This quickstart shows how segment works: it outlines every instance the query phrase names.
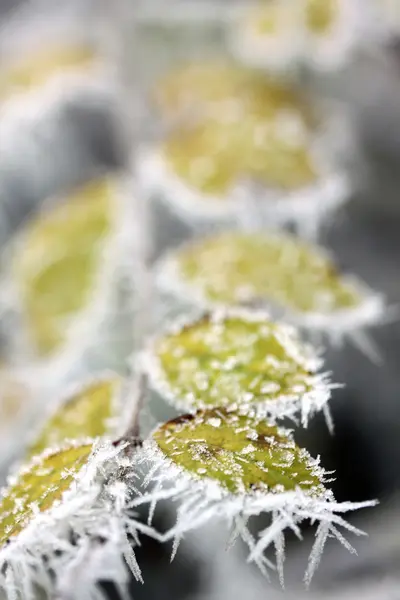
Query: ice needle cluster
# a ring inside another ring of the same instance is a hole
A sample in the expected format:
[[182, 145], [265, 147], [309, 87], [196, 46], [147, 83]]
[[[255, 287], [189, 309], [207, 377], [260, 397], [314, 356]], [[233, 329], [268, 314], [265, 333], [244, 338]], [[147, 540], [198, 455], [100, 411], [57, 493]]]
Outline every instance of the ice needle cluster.
[[[353, 503], [337, 503], [326, 485], [329, 480], [319, 462], [311, 457], [308, 452], [295, 444], [291, 432], [265, 420], [221, 408], [214, 408], [179, 417], [157, 428], [137, 458], [139, 465], [146, 465], [147, 477], [145, 483], [153, 488], [135, 500], [134, 505], [150, 503], [149, 523], [159, 500], [172, 499], [178, 503], [176, 524], [163, 535], [165, 540], [174, 539], [174, 554], [181, 538], [188, 532], [216, 518], [226, 520], [232, 528], [232, 542], [240, 536], [249, 547], [249, 561], [257, 564], [266, 575], [273, 564], [263, 553], [271, 546], [275, 547], [277, 568], [282, 585], [285, 541], [285, 531], [290, 530], [301, 538], [300, 523], [308, 519], [319, 524], [304, 581], [309, 584], [320, 559], [326, 540], [332, 535], [349, 550], [354, 551], [339, 529], [358, 534], [363, 534], [342, 518], [342, 513], [373, 505], [375, 502]], [[262, 513], [270, 514], [272, 523], [253, 538], [248, 529], [249, 519]]]
[[[66, 442], [59, 448], [50, 449], [35, 457], [14, 476], [9, 479], [8, 486], [3, 492], [0, 503], [0, 588], [8, 599], [21, 598], [25, 600], [34, 600], [38, 589], [49, 595], [57, 588], [59, 581], [78, 559], [88, 545], [101, 554], [113, 565], [117, 584], [127, 580], [126, 563], [130, 567], [137, 579], [142, 579], [132, 547], [138, 540], [138, 531], [151, 532], [151, 528], [142, 525], [127, 507], [131, 489], [114, 475], [121, 469], [126, 469], [127, 462], [123, 444], [116, 447], [109, 442], [87, 439], [76, 441]], [[94, 584], [103, 577], [102, 571], [90, 573]]]

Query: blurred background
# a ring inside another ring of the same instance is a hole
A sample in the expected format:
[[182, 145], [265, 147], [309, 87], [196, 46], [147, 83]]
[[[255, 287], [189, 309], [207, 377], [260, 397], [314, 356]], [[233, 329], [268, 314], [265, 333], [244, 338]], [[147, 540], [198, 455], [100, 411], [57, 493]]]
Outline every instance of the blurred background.
[[[250, 7], [247, 2], [193, 0], [133, 1], [118, 4], [113, 21], [100, 2], [76, 2], [67, 9], [48, 2], [1, 0], [0, 11], [0, 132], [0, 243], [5, 252], [12, 238], [48, 203], [101, 173], [125, 168], [125, 141], [121, 134], [122, 109], [107, 86], [77, 85], [64, 85], [62, 94], [54, 93], [52, 103], [45, 100], [35, 110], [13, 106], [12, 94], [3, 100], [2, 88], [14, 55], [29, 58], [31, 45], [48, 37], [50, 54], [55, 30], [66, 31], [65, 36], [92, 37], [100, 52], [106, 52], [108, 35], [115, 41], [120, 36], [123, 49], [123, 67], [128, 84], [123, 105], [132, 107], [128, 129], [135, 152], [164, 134], [150, 101], [151, 90], [161, 76], [187, 61], [218, 60], [232, 54], [231, 30], [242, 10]], [[370, 334], [382, 358], [379, 365], [350, 344], [324, 351], [333, 379], [346, 385], [335, 392], [331, 404], [336, 433], [329, 435], [323, 418], [316, 417], [306, 431], [296, 432], [297, 439], [315, 455], [320, 454], [323, 466], [335, 471], [334, 493], [337, 501], [379, 498], [379, 507], [357, 514], [352, 521], [369, 535], [353, 541], [359, 556], [350, 555], [335, 541], [329, 542], [310, 592], [306, 594], [301, 582], [314, 532], [305, 529], [303, 542], [288, 540], [286, 570], [286, 591], [281, 591], [276, 580], [270, 584], [247, 562], [243, 548], [225, 552], [223, 527], [212, 526], [189, 536], [182, 544], [176, 560], [170, 565], [170, 549], [145, 538], [137, 556], [144, 573], [145, 585], [132, 582], [132, 599], [263, 599], [288, 598], [355, 599], [400, 600], [400, 323], [396, 321], [373, 328]], [[321, 226], [318, 242], [332, 251], [340, 268], [354, 273], [385, 296], [389, 306], [400, 305], [400, 2], [387, 7], [375, 0], [384, 17], [380, 23], [373, 13], [369, 24], [366, 7], [358, 7], [360, 24], [365, 19], [363, 34], [356, 35], [356, 21], [346, 24], [356, 40], [339, 64], [314, 66], [310, 55], [295, 75], [296, 83], [316, 97], [330, 100], [339, 112], [346, 116], [349, 136], [343, 156], [354, 183], [350, 200]], [[156, 205], [153, 216], [153, 259], [193, 234], [193, 227], [163, 205]], [[170, 506], [155, 515], [161, 525], [174, 518]], [[7, 363], [7, 347], [3, 345], [2, 365]], [[107, 588], [111, 598], [115, 591]]]

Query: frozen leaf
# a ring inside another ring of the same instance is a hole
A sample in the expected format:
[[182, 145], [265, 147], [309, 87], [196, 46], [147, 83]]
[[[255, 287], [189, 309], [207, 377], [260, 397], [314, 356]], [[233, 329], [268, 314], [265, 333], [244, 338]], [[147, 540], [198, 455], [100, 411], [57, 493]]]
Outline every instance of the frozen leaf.
[[222, 406], [281, 417], [301, 411], [303, 425], [307, 424], [309, 416], [325, 406], [331, 394], [327, 376], [318, 372], [322, 364], [310, 346], [301, 342], [293, 328], [284, 324], [271, 321], [266, 313], [232, 309], [225, 311], [214, 311], [187, 323], [175, 325], [167, 332], [154, 340], [144, 358], [144, 363], [148, 373], [150, 385], [173, 405], [191, 411], [201, 408]]
[[26, 93], [45, 84], [54, 76], [70, 71], [86, 71], [92, 66], [96, 58], [92, 50], [88, 47], [76, 45], [77, 46], [60, 46], [46, 48], [28, 55], [24, 54], [24, 56], [8, 65], [4, 65], [0, 74], [0, 100], [4, 101], [18, 93]]
[[384, 302], [381, 296], [371, 291], [356, 279], [340, 273], [330, 256], [321, 247], [313, 246], [289, 235], [268, 233], [259, 234], [224, 233], [183, 246], [180, 250], [171, 253], [159, 264], [158, 279], [161, 289], [181, 299], [189, 300], [202, 307], [216, 306], [255, 305], [285, 313], [286, 318], [301, 326], [327, 332], [334, 338], [339, 338], [366, 326], [375, 324], [381, 320], [384, 312]]
[[311, 102], [296, 89], [264, 77], [259, 73], [222, 63], [195, 63], [170, 74], [159, 84], [158, 93], [161, 112], [184, 111], [182, 121], [159, 143], [140, 154], [139, 167], [141, 178], [148, 194], [157, 196], [189, 221], [218, 219], [243, 222], [248, 211], [255, 212], [257, 225], [307, 222], [307, 230], [314, 232], [323, 218], [347, 198], [349, 182], [345, 174], [336, 170], [332, 149], [344, 128], [335, 125], [334, 132], [331, 123], [333, 117], [329, 115], [321, 103]]
[[316, 114], [312, 107], [306, 100], [298, 89], [270, 77], [263, 73], [244, 68], [233, 63], [217, 62], [201, 62], [189, 63], [170, 72], [159, 81], [154, 92], [156, 102], [162, 114], [166, 116], [172, 116], [178, 112], [193, 110], [193, 117], [206, 114], [213, 115], [224, 113], [226, 119], [231, 113], [233, 117], [248, 113], [272, 119], [282, 112], [295, 112], [310, 126], [316, 124]]
[[182, 128], [172, 133], [162, 146], [162, 155], [172, 173], [190, 187], [203, 193], [205, 200], [217, 197], [227, 198], [241, 179], [253, 179], [269, 188], [290, 191], [312, 185], [318, 177], [318, 169], [311, 150], [309, 134], [297, 114], [283, 116], [281, 120], [297, 120], [297, 131], [286, 135], [284, 127], [279, 127], [279, 118], [272, 119], [267, 112], [244, 110], [240, 108], [230, 119], [228, 114], [224, 114], [219, 118], [209, 118], [187, 128]]
[[[297, 446], [289, 432], [257, 418], [224, 409], [212, 409], [180, 417], [158, 427], [137, 458], [138, 462], [151, 469], [145, 485], [152, 481], [153, 488], [135, 500], [134, 505], [149, 504], [151, 515], [159, 500], [172, 499], [178, 503], [177, 522], [164, 536], [165, 540], [173, 539], [177, 542], [186, 532], [198, 528], [216, 518], [226, 520], [234, 531], [234, 539], [240, 536], [249, 547], [249, 560], [254, 561], [263, 570], [272, 564], [263, 554], [269, 546], [275, 546], [278, 572], [283, 584], [284, 534], [288, 529], [301, 536], [299, 525], [307, 518], [320, 523], [306, 575], [307, 583], [311, 580], [328, 537], [336, 537], [347, 549], [351, 548], [337, 526], [357, 534], [363, 533], [347, 523], [340, 515], [345, 512], [372, 505], [376, 502], [337, 504], [327, 486], [326, 474], [318, 460], [313, 459], [306, 450]], [[253, 539], [247, 528], [249, 518], [263, 513], [270, 514], [270, 524]]]
[[4, 545], [7, 541], [20, 533], [35, 517], [38, 511], [42, 512], [50, 510], [53, 506], [61, 500], [64, 492], [69, 489], [80, 470], [87, 462], [93, 448], [92, 443], [82, 445], [75, 445], [63, 450], [56, 450], [44, 454], [36, 459], [24, 470], [18, 475], [15, 482], [5, 491], [0, 504], [0, 546]]
[[[68, 586], [74, 578], [84, 580], [89, 596], [96, 588], [96, 583], [103, 577], [106, 566], [107, 577], [118, 586], [123, 586], [127, 581], [127, 564], [137, 579], [141, 580], [140, 569], [136, 561], [133, 548], [138, 542], [138, 532], [158, 537], [154, 529], [141, 523], [132, 510], [131, 502], [136, 474], [127, 453], [127, 444], [114, 445], [110, 442], [87, 440], [70, 442], [59, 449], [48, 450], [36, 457], [9, 481], [0, 501], [0, 594], [9, 600], [19, 597], [29, 600], [35, 600], [37, 586], [45, 592], [46, 597], [55, 597], [57, 587]], [[90, 565], [90, 573], [80, 574], [79, 563], [83, 560]]]
[[82, 187], [73, 195], [44, 212], [39, 218], [28, 226], [13, 250], [11, 258], [11, 277], [21, 309], [22, 317], [35, 351], [42, 356], [48, 356], [56, 351], [67, 340], [71, 321], [93, 301], [94, 292], [99, 281], [104, 258], [102, 254], [105, 243], [112, 227], [113, 191], [109, 181], [102, 179], [90, 183]]
[[90, 383], [80, 387], [78, 391], [71, 395], [61, 404], [50, 418], [29, 450], [29, 455], [33, 456], [42, 452], [47, 448], [59, 446], [69, 439], [94, 438], [107, 436], [115, 430], [116, 422], [116, 413], [122, 381], [118, 376], [108, 378], [96, 379]]
[[249, 493], [256, 490], [273, 491], [290, 491], [299, 488], [311, 495], [317, 496], [325, 493], [319, 469], [300, 448], [296, 447], [293, 441], [285, 431], [262, 420], [235, 413], [228, 412], [224, 409], [214, 409], [180, 417], [161, 426], [153, 433], [153, 437], [161, 451], [168, 459], [195, 477], [214, 479], [231, 493]]

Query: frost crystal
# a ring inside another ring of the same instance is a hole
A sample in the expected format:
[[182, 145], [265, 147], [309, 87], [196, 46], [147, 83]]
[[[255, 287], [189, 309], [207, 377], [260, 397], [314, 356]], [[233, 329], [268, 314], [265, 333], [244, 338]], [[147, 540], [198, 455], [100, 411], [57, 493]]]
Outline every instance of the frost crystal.
[[333, 260], [322, 248], [308, 244], [290, 235], [271, 233], [256, 234], [224, 233], [185, 245], [162, 260], [157, 267], [157, 282], [162, 293], [204, 308], [217, 306], [254, 305], [267, 308], [278, 315], [284, 314], [285, 319], [315, 334], [324, 333], [334, 342], [341, 342], [346, 336], [355, 339], [363, 328], [380, 323], [385, 315], [384, 298], [353, 277], [341, 274], [336, 268]]
[[202, 408], [221, 406], [237, 408], [243, 412], [278, 417], [293, 416], [300, 411], [303, 425], [307, 426], [308, 420], [316, 411], [327, 408], [331, 386], [327, 374], [318, 373], [322, 363], [311, 347], [301, 342], [294, 329], [287, 325], [271, 321], [266, 313], [235, 309], [206, 314], [198, 319], [174, 326], [163, 335], [155, 339], [143, 357], [143, 363], [149, 377], [149, 384], [174, 406], [192, 411]]
[[[136, 577], [140, 579], [140, 570], [127, 540], [128, 534], [137, 543], [137, 532], [153, 533], [152, 529], [141, 524], [127, 507], [131, 495], [126, 485], [116, 477], [119, 465], [126, 467], [123, 447], [115, 447], [105, 442], [101, 444], [88, 439], [81, 442], [71, 442], [59, 450], [50, 450], [32, 459], [31, 463], [10, 480], [0, 502], [0, 591], [4, 592], [6, 598], [20, 597], [26, 600], [34, 600], [36, 585], [49, 593], [61, 583], [87, 546], [98, 547], [97, 554], [123, 555]], [[123, 562], [114, 560], [116, 583], [125, 580], [126, 575]], [[104, 575], [99, 571], [90, 573], [93, 583]]]
[[[326, 474], [317, 460], [296, 445], [290, 433], [262, 420], [221, 409], [214, 409], [180, 417], [161, 426], [153, 432], [152, 441], [146, 442], [138, 463], [151, 464], [151, 477], [155, 487], [136, 500], [133, 505], [150, 503], [152, 513], [158, 500], [170, 498], [179, 503], [176, 524], [163, 536], [166, 540], [174, 538], [176, 542], [188, 531], [199, 527], [215, 518], [226, 519], [234, 529], [233, 539], [240, 535], [250, 548], [249, 560], [256, 562], [263, 571], [272, 564], [264, 557], [264, 552], [270, 545], [275, 544], [278, 573], [283, 584], [284, 531], [290, 529], [300, 536], [299, 524], [307, 518], [319, 523], [306, 577], [308, 585], [316, 568], [327, 538], [332, 535], [347, 548], [351, 547], [340, 532], [338, 526], [357, 534], [363, 533], [347, 523], [340, 515], [345, 512], [374, 505], [374, 502], [336, 504], [331, 492], [326, 487]], [[268, 512], [271, 516], [271, 524], [253, 539], [246, 526], [250, 517]], [[215, 418], [221, 419], [222, 425], [216, 429], [209, 421]]]

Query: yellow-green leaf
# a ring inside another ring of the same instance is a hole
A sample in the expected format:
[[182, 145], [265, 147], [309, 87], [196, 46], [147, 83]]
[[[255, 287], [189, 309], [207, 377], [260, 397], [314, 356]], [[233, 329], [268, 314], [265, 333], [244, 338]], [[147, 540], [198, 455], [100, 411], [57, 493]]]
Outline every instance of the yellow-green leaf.
[[11, 97], [17, 93], [26, 93], [47, 83], [53, 76], [72, 71], [86, 71], [92, 66], [96, 58], [93, 50], [86, 46], [78, 45], [74, 46], [59, 46], [47, 47], [37, 52], [28, 55], [24, 54], [23, 58], [8, 65], [3, 65], [0, 74], [0, 100], [3, 101]]
[[261, 410], [276, 400], [291, 399], [297, 400], [313, 390], [316, 385], [315, 371], [319, 366], [309, 347], [302, 344], [291, 327], [270, 321], [263, 313], [250, 313], [246, 311], [230, 311], [207, 314], [179, 328], [175, 327], [154, 341], [148, 355], [147, 367], [151, 385], [173, 404], [189, 411], [207, 407], [226, 406]]
[[114, 378], [104, 379], [90, 383], [66, 400], [49, 420], [29, 450], [29, 457], [42, 453], [46, 448], [59, 447], [67, 440], [75, 439], [104, 437], [113, 432], [116, 416], [117, 396], [121, 388], [121, 379], [115, 376]]
[[276, 492], [292, 491], [298, 488], [310, 495], [323, 495], [325, 491], [322, 472], [306, 451], [296, 446], [290, 435], [267, 422], [222, 409], [214, 409], [180, 417], [160, 426], [153, 434], [153, 438], [161, 451], [167, 458], [184, 471], [198, 478], [209, 478], [215, 480], [231, 493], [250, 493], [255, 491]]
[[37, 511], [42, 512], [48, 511], [60, 501], [63, 495], [70, 487], [82, 467], [86, 465], [93, 448], [91, 442], [87, 444], [72, 446], [36, 457], [15, 479], [4, 492], [0, 502], [0, 547], [4, 545], [8, 540], [15, 537], [33, 521]]
[[314, 313], [332, 315], [337, 311], [356, 307], [362, 303], [363, 299], [354, 285], [342, 277], [331, 260], [321, 248], [315, 247], [289, 235], [261, 234], [224, 233], [186, 245], [171, 255], [174, 267], [176, 282], [186, 296], [201, 299], [204, 304], [219, 304], [231, 306], [243, 304], [260, 302], [266, 305], [277, 305], [284, 309], [297, 313]]
[[11, 277], [18, 291], [25, 323], [35, 351], [41, 356], [48, 356], [61, 347], [68, 337], [68, 326], [79, 313], [91, 302], [104, 259], [102, 252], [112, 225], [114, 194], [110, 181], [102, 179], [90, 183], [80, 188], [71, 196], [47, 211], [27, 227], [15, 249], [11, 263]]
[[274, 119], [280, 112], [293, 112], [299, 115], [304, 122], [310, 126], [314, 126], [316, 122], [315, 110], [298, 88], [277, 81], [258, 71], [245, 68], [228, 62], [216, 61], [189, 63], [171, 71], [159, 81], [154, 91], [155, 100], [162, 114], [168, 117], [178, 112], [193, 110], [194, 116], [198, 116], [197, 112], [209, 114], [218, 114], [227, 118], [231, 114], [239, 120], [243, 114], [257, 115], [260, 117]]

